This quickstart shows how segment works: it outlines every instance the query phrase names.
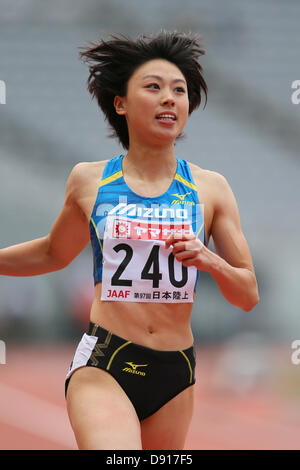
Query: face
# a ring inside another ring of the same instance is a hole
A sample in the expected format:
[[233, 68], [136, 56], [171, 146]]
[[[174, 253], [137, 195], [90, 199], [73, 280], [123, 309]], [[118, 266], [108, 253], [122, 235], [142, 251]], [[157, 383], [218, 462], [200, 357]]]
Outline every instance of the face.
[[125, 97], [115, 97], [114, 105], [118, 114], [122, 114], [126, 117], [128, 128], [130, 141], [134, 139], [156, 145], [159, 144], [167, 144], [174, 140], [181, 133], [188, 118], [189, 104], [187, 86], [186, 80], [178, 67], [174, 64], [166, 60], [160, 59], [154, 59], [140, 66], [129, 79], [127, 89], [127, 93]]

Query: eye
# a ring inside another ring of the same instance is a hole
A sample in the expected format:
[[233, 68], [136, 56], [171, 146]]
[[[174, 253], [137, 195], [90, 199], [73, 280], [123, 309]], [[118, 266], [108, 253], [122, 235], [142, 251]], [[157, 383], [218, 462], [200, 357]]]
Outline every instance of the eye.
[[175, 90], [180, 92], [181, 93], [185, 93], [185, 89], [181, 87], [176, 87], [176, 89]]
[[159, 89], [159, 85], [156, 83], [152, 83], [148, 85], [147, 84], [146, 88], [152, 88], [153, 86], [158, 88], [155, 89]]

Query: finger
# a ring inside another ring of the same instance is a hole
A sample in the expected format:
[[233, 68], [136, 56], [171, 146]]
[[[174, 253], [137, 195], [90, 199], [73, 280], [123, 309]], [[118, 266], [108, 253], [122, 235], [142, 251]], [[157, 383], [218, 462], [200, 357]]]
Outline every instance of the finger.
[[185, 259], [182, 261], [182, 265], [186, 267], [192, 266], [196, 264], [197, 259], [196, 257], [192, 257], [192, 258]]
[[167, 248], [172, 244], [179, 243], [177, 242], [182, 241], [186, 240], [187, 241], [196, 238], [196, 235], [194, 234], [185, 234], [181, 232], [175, 232], [169, 236], [166, 241], [165, 246]]
[[169, 248], [170, 244], [171, 246], [172, 240], [172, 235], [168, 237], [165, 242], [165, 248]]
[[186, 242], [182, 241], [178, 241], [180, 242], [175, 243], [173, 249], [173, 253], [174, 255], [179, 252], [184, 251], [187, 249], [186, 244]]
[[201, 241], [195, 238], [194, 240], [181, 241], [175, 244], [174, 243], [173, 254], [175, 254], [181, 251], [193, 251], [196, 253], [195, 254], [201, 251], [203, 247], [203, 245]]
[[187, 259], [191, 258], [195, 258], [197, 254], [194, 250], [188, 250], [186, 251], [182, 251], [176, 254], [175, 257], [178, 261], [186, 260]]
[[182, 234], [179, 234], [177, 231], [176, 233], [172, 233], [167, 239], [165, 245], [166, 248], [169, 248], [170, 245], [178, 242], [179, 241], [180, 241]]

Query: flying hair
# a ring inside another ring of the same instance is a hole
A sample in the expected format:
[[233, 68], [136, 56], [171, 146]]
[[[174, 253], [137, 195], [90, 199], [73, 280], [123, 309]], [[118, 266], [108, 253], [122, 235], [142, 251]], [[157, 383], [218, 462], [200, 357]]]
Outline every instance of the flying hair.
[[138, 67], [150, 60], [157, 59], [164, 59], [176, 65], [181, 71], [187, 82], [189, 105], [189, 115], [200, 106], [203, 94], [205, 98], [205, 108], [207, 100], [207, 85], [203, 77], [203, 70], [198, 60], [205, 52], [201, 44], [201, 36], [174, 31], [161, 30], [157, 35], [140, 35], [136, 40], [121, 34], [117, 35], [111, 34], [109, 40], [100, 39], [97, 43], [90, 42], [88, 47], [79, 47], [84, 50], [79, 53], [80, 59], [89, 66], [89, 76], [87, 82], [87, 88], [92, 97], [96, 99], [98, 104], [110, 126], [112, 133], [109, 137], [117, 137], [120, 143], [125, 149], [129, 149], [129, 137], [127, 124], [125, 116], [117, 114], [114, 105], [114, 96], [126, 96], [128, 81]]

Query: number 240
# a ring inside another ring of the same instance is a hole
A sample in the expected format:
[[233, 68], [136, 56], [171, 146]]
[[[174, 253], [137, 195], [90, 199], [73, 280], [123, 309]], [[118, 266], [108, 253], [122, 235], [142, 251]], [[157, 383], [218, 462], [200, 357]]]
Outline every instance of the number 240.
[[[141, 279], [152, 280], [152, 288], [159, 288], [159, 282], [162, 278], [162, 274], [159, 269], [159, 251], [160, 245], [154, 245], [144, 266], [141, 272]], [[132, 280], [128, 279], [120, 279], [120, 277], [132, 259], [133, 253], [133, 248], [125, 243], [121, 243], [112, 248], [117, 252], [124, 250], [126, 252], [125, 256], [113, 276], [112, 275], [111, 285], [116, 286], [132, 286]], [[168, 264], [169, 278], [172, 285], [178, 288], [182, 287], [187, 283], [188, 277], [188, 268], [182, 265], [182, 277], [179, 281], [175, 279], [174, 256], [171, 252], [168, 258]], [[152, 266], [152, 273], [150, 271]]]

